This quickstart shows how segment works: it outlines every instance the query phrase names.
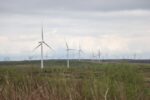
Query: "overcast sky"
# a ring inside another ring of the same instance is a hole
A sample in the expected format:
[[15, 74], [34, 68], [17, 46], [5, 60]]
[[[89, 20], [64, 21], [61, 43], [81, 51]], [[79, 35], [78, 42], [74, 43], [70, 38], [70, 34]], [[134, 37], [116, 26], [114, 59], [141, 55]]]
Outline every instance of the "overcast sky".
[[[32, 56], [36, 59], [39, 58], [40, 52], [40, 48], [33, 52], [32, 51], [38, 44], [41, 39], [41, 23], [43, 23], [44, 29], [44, 38], [47, 43], [55, 49], [55, 52], [51, 51], [45, 46], [45, 54], [52, 58], [64, 58], [66, 55], [65, 48], [65, 38], [70, 48], [79, 49], [79, 42], [85, 54], [82, 55], [82, 58], [91, 57], [92, 51], [96, 56], [99, 48], [103, 58], [133, 58], [133, 54], [137, 54], [137, 58], [141, 58], [142, 59], [146, 58], [150, 58], [150, 0], [0, 0], [0, 60], [6, 59], [8, 57], [13, 60], [18, 59], [26, 59], [30, 56]], [[70, 57], [77, 57], [77, 52], [72, 52]]]

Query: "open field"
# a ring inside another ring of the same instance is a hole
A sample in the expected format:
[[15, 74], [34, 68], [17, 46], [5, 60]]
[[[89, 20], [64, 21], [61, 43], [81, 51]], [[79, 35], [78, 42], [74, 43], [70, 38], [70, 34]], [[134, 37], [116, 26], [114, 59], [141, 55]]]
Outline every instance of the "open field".
[[0, 100], [150, 100], [150, 64], [115, 63], [95, 63], [84, 61], [79, 62], [77, 61], [71, 61], [69, 70], [66, 67], [66, 61], [61, 60], [57, 61], [46, 61], [44, 70], [40, 69], [40, 61], [35, 61], [27, 62], [29, 61], [19, 62], [0, 62]]

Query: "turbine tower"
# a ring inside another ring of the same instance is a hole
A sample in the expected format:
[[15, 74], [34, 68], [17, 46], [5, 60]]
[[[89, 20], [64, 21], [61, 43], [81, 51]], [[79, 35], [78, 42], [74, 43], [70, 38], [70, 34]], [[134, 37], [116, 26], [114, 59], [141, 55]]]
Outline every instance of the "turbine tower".
[[92, 60], [94, 61], [96, 56], [95, 55], [92, 49]]
[[99, 61], [100, 63], [101, 56], [101, 52], [99, 48], [98, 53]]
[[67, 68], [71, 67], [70, 66], [69, 59], [70, 61], [69, 57], [69, 53], [71, 50], [75, 50], [74, 49], [70, 49], [67, 42], [66, 41], [66, 46], [67, 50], [66, 48], [67, 56]]
[[43, 30], [43, 26], [42, 24], [41, 33], [41, 41], [40, 41], [38, 46], [33, 49], [35, 50], [40, 47], [41, 47], [41, 69], [45, 68], [44, 67], [43, 52], [43, 46], [45, 45], [52, 50], [52, 49], [44, 40]]

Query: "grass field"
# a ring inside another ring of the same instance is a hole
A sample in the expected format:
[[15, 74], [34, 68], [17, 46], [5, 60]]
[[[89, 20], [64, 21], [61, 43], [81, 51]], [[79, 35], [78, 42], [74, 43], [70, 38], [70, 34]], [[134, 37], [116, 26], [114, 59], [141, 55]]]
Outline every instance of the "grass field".
[[146, 64], [112, 63], [95, 63], [83, 61], [80, 62], [76, 61], [71, 61], [70, 68], [67, 70], [65, 61], [46, 61], [44, 70], [40, 69], [40, 61], [33, 61], [31, 62], [25, 61], [23, 62], [1, 62], [0, 65], [0, 100], [150, 100], [150, 85], [149, 81], [150, 75], [150, 64]]

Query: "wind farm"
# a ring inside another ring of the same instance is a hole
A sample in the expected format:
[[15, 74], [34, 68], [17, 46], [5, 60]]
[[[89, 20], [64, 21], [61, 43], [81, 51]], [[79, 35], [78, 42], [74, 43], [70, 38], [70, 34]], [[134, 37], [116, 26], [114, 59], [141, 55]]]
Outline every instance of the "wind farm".
[[1, 0], [0, 7], [0, 100], [150, 100], [150, 45], [149, 47], [150, 39], [150, 0], [72, 0]]
[[[41, 34], [40, 38], [41, 40], [36, 47], [32, 50], [32, 54], [30, 55], [28, 60], [16, 61], [0, 61], [0, 80], [1, 92], [0, 99], [3, 100], [46, 100], [106, 100], [135, 100], [139, 99], [148, 100], [150, 99], [149, 91], [150, 91], [150, 60], [148, 59], [137, 59], [136, 54], [130, 59], [111, 59], [107, 58], [103, 59], [102, 60], [103, 52], [100, 48], [96, 49], [92, 48], [90, 53], [87, 52], [85, 46], [80, 44], [76, 47], [69, 42], [65, 40], [60, 43], [64, 44], [65, 51], [62, 59], [59, 58], [55, 59], [48, 57], [53, 53], [45, 53], [49, 51], [54, 51], [54, 49], [49, 45], [47, 40], [51, 40], [52, 38], [46, 39], [43, 24], [41, 27]], [[33, 57], [34, 52], [40, 50], [39, 55], [39, 59], [36, 59], [37, 55]], [[48, 48], [48, 51], [45, 51], [44, 47]], [[59, 49], [60, 52], [64, 50]], [[59, 51], [55, 51], [56, 54]]]

